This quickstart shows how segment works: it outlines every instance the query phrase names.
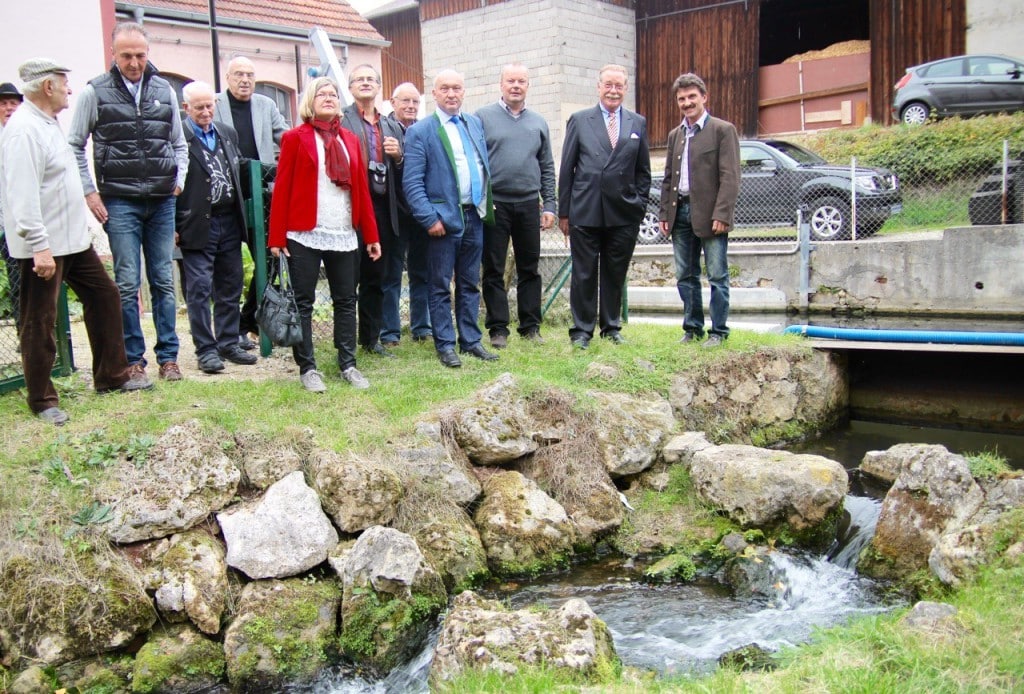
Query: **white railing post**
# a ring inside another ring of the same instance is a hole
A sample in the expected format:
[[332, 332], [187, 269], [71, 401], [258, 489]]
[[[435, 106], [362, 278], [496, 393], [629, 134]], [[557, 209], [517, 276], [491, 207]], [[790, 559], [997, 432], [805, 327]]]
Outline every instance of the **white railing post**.
[[1007, 224], [1009, 216], [1008, 177], [1009, 144], [1007, 139], [1003, 139], [1003, 146], [1002, 158], [1001, 185], [1001, 224]]
[[850, 204], [851, 210], [850, 216], [851, 236], [852, 241], [857, 239], [857, 223], [856, 200], [856, 158], [854, 155], [851, 159], [851, 172], [850, 170], [851, 186]]

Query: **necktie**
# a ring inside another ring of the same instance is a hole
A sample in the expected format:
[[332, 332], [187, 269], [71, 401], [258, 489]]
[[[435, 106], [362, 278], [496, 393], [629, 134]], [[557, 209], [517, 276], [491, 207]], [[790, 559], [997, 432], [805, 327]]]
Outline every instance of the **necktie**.
[[616, 147], [618, 136], [618, 129], [616, 113], [610, 111], [607, 123], [607, 130], [612, 150]]
[[482, 198], [482, 189], [480, 173], [476, 161], [475, 149], [471, 140], [466, 126], [459, 116], [454, 116], [450, 119], [456, 126], [460, 136], [470, 175], [471, 189], [471, 196], [474, 206], [479, 206]]

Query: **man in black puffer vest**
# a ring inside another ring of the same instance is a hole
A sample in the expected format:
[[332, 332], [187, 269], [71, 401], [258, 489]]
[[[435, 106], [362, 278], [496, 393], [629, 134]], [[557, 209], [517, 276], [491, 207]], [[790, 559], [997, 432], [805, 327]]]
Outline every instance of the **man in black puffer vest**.
[[[78, 98], [68, 140], [76, 154], [89, 209], [107, 233], [114, 264], [115, 279], [121, 298], [125, 347], [133, 377], [145, 373], [145, 342], [141, 326], [138, 295], [141, 283], [140, 252], [144, 253], [157, 341], [154, 350], [162, 380], [181, 380], [178, 358], [179, 340], [175, 330], [176, 312], [172, 266], [174, 240], [175, 198], [183, 190], [188, 164], [188, 151], [180, 120], [178, 100], [171, 87], [148, 62], [148, 38], [140, 24], [125, 22], [117, 24], [112, 34], [113, 64], [110, 71], [90, 81]], [[96, 183], [92, 182], [84, 146], [91, 135]]]

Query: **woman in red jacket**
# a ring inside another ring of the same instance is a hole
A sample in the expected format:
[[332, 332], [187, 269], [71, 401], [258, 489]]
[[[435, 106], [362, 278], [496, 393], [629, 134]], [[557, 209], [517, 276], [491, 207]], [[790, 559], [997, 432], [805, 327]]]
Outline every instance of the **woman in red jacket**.
[[302, 323], [303, 342], [293, 348], [294, 360], [299, 367], [301, 384], [312, 393], [326, 391], [322, 375], [316, 368], [312, 335], [312, 313], [321, 261], [326, 269], [333, 306], [334, 340], [342, 376], [356, 388], [367, 388], [369, 383], [356, 367], [356, 283], [359, 275], [361, 246], [373, 261], [379, 260], [381, 251], [365, 165], [357, 137], [340, 127], [342, 107], [337, 85], [332, 78], [320, 77], [310, 83], [303, 94], [299, 109], [303, 124], [285, 133], [283, 137], [271, 205], [268, 245], [275, 258], [282, 253], [289, 258], [289, 268]]

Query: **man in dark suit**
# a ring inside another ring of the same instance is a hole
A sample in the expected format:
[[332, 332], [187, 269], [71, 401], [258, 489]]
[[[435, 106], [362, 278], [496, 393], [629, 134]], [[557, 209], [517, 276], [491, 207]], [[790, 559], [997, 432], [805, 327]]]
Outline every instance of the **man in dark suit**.
[[588, 348], [599, 320], [601, 336], [618, 345], [626, 340], [620, 334], [623, 287], [645, 209], [651, 180], [650, 161], [645, 118], [623, 107], [628, 81], [627, 70], [619, 65], [606, 65], [600, 70], [598, 84], [599, 105], [571, 115], [568, 121], [563, 146], [559, 180], [559, 227], [570, 241], [572, 264], [570, 303], [573, 325], [569, 332], [573, 346], [580, 349]]
[[710, 313], [712, 325], [705, 347], [717, 346], [728, 337], [729, 277], [727, 258], [727, 235], [734, 223], [734, 213], [739, 190], [740, 165], [738, 133], [732, 123], [710, 116], [706, 109], [707, 91], [704, 81], [693, 73], [679, 75], [671, 88], [682, 117], [682, 123], [669, 133], [664, 178], [662, 185], [660, 223], [663, 234], [672, 234], [678, 293], [684, 304], [683, 344], [702, 339], [705, 331], [700, 278], [700, 257], [703, 250], [710, 289]]
[[443, 70], [434, 78], [433, 95], [436, 105], [434, 113], [412, 125], [406, 132], [403, 188], [411, 214], [427, 234], [427, 261], [430, 285], [429, 304], [435, 347], [441, 364], [452, 369], [462, 365], [455, 351], [456, 336], [452, 318], [450, 284], [455, 275], [455, 307], [459, 346], [463, 353], [485, 361], [497, 359], [496, 355], [485, 350], [481, 343], [482, 334], [478, 324], [480, 297], [479, 281], [482, 251], [483, 223], [494, 223], [487, 148], [481, 123], [474, 115], [460, 113], [464, 96], [464, 77], [454, 70]]
[[[223, 360], [245, 365], [255, 364], [258, 358], [239, 347], [239, 303], [243, 282], [241, 247], [246, 235], [239, 177], [240, 156], [236, 132], [231, 126], [213, 123], [215, 96], [209, 84], [193, 81], [183, 89], [184, 106], [187, 116], [183, 128], [189, 151], [189, 167], [183, 192], [176, 200], [176, 241], [182, 252], [189, 322], [199, 368], [208, 374], [224, 370]], [[211, 329], [210, 305], [213, 301], [213, 324]]]
[[355, 67], [349, 74], [349, 89], [355, 101], [342, 112], [342, 126], [357, 136], [368, 170], [371, 196], [380, 239], [381, 256], [378, 262], [362, 252], [358, 288], [358, 341], [364, 351], [391, 359], [395, 356], [380, 343], [380, 335], [382, 330], [384, 301], [383, 283], [389, 255], [393, 252], [399, 236], [398, 194], [401, 178], [403, 132], [396, 122], [383, 117], [377, 109], [375, 103], [381, 89], [380, 76], [372, 65], [365, 64]]

